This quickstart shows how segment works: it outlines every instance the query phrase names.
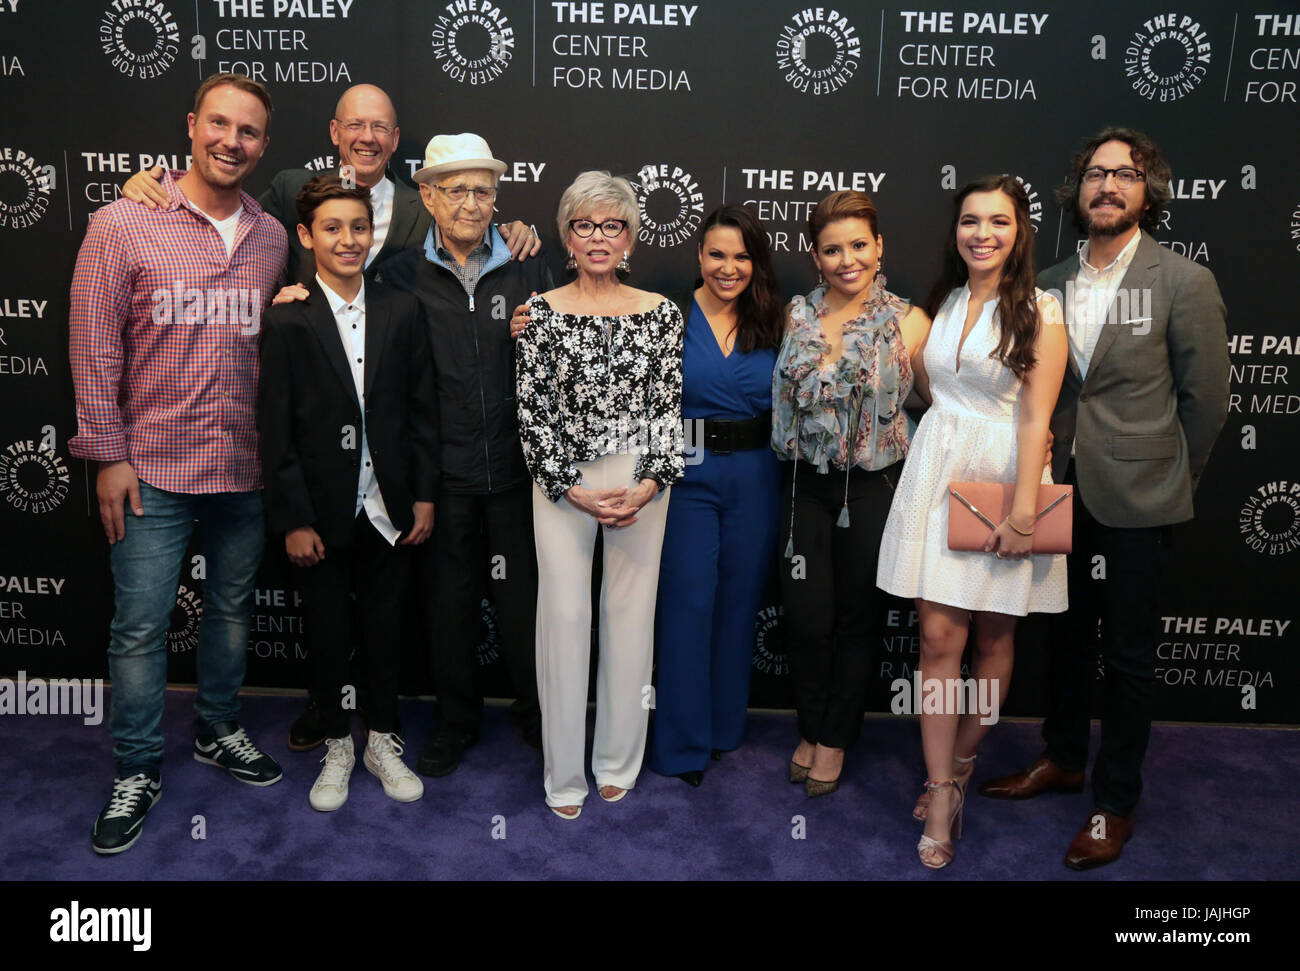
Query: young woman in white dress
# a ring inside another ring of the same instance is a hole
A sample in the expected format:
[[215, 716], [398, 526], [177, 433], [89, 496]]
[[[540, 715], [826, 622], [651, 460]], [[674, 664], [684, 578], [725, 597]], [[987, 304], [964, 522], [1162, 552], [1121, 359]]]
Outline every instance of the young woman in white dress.
[[[925, 308], [935, 321], [915, 363], [918, 387], [933, 400], [914, 437], [884, 532], [876, 582], [889, 593], [916, 599], [920, 625], [920, 679], [956, 685], [973, 617], [975, 630], [973, 676], [989, 698], [1004, 699], [1010, 682], [1016, 619], [1030, 612], [1061, 612], [1067, 607], [1065, 556], [1030, 555], [1039, 483], [1051, 481], [1045, 465], [1049, 422], [1065, 373], [1068, 343], [1058, 303], [1034, 287], [1033, 238], [1026, 192], [1013, 176], [989, 176], [968, 184], [957, 195], [942, 271]], [[980, 713], [945, 709], [921, 714], [921, 732], [928, 779], [914, 816], [927, 822], [918, 849], [922, 863], [933, 870], [946, 866], [954, 857], [952, 838], [960, 838], [962, 806], [977, 747], [992, 722]], [[990, 536], [984, 552], [957, 552], [947, 549], [948, 485], [955, 481], [1015, 482], [1012, 512]]]

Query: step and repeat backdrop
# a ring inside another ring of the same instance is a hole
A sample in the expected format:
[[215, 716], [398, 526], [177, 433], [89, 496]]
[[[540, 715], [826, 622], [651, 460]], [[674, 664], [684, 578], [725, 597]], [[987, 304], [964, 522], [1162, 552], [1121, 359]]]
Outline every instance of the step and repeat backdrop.
[[[694, 280], [696, 232], [705, 214], [725, 201], [750, 205], [770, 232], [785, 293], [807, 292], [816, 280], [803, 230], [810, 207], [835, 188], [863, 189], [879, 206], [889, 289], [920, 300], [935, 274], [953, 189], [981, 173], [1014, 172], [1031, 197], [1039, 267], [1064, 259], [1081, 241], [1052, 197], [1080, 140], [1108, 123], [1148, 130], [1172, 159], [1174, 200], [1157, 234], [1161, 244], [1214, 270], [1228, 308], [1232, 375], [1230, 414], [1196, 498], [1197, 520], [1177, 530], [1177, 555], [1161, 592], [1157, 718], [1218, 722], [1300, 723], [1300, 327], [1295, 287], [1300, 275], [1300, 6], [1294, 3], [1120, 2], [907, 8], [850, 0], [813, 6], [796, 0], [699, 0], [681, 3], [381, 0], [0, 0], [0, 242], [0, 675], [103, 677], [111, 597], [107, 550], [93, 502], [93, 470], [67, 453], [76, 420], [67, 357], [68, 288], [89, 214], [117, 197], [128, 174], [151, 165], [188, 166], [185, 116], [201, 78], [215, 71], [240, 71], [266, 83], [276, 103], [270, 148], [246, 187], [256, 196], [279, 168], [337, 165], [327, 128], [338, 95], [351, 83], [376, 82], [394, 97], [402, 135], [392, 168], [404, 179], [420, 166], [425, 141], [435, 133], [479, 132], [508, 164], [498, 198], [500, 217], [536, 223], [558, 279], [563, 271], [553, 218], [560, 194], [579, 171], [602, 167], [634, 179], [644, 217], [631, 283], [670, 293]], [[268, 555], [256, 593], [247, 685], [304, 687], [307, 655], [297, 601], [281, 555]], [[912, 604], [897, 600], [882, 618], [869, 702], [884, 711], [892, 679], [911, 676], [919, 654]], [[192, 683], [205, 568], [196, 542], [183, 572], [168, 640], [171, 680]], [[779, 605], [774, 597], [755, 619], [753, 705], [791, 705]], [[1047, 644], [1041, 617], [1023, 624], [1008, 714], [1041, 714]], [[480, 663], [487, 692], [508, 694], [490, 600], [485, 595]], [[431, 689], [421, 647], [410, 637], [403, 688]]]

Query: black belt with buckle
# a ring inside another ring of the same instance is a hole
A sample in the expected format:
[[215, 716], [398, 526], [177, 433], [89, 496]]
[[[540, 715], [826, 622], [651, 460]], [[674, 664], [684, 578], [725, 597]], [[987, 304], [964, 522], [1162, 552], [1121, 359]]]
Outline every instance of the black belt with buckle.
[[707, 419], [703, 421], [703, 444], [712, 454], [723, 455], [739, 451], [758, 449], [768, 445], [771, 438], [771, 412], [767, 411], [750, 419], [736, 421]]

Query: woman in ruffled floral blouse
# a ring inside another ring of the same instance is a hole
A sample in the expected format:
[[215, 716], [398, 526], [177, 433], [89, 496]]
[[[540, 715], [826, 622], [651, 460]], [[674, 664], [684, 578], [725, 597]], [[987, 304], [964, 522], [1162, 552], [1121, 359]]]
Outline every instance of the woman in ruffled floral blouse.
[[821, 796], [837, 789], [845, 750], [856, 740], [863, 715], [871, 633], [885, 606], [874, 583], [882, 530], [909, 441], [909, 421], [902, 407], [913, 387], [925, 398], [923, 374], [915, 377], [910, 359], [918, 353], [930, 326], [929, 317], [886, 289], [880, 265], [883, 248], [874, 203], [862, 192], [840, 191], [823, 198], [808, 219], [813, 259], [824, 281], [806, 297], [796, 297], [787, 308], [787, 328], [773, 377], [773, 448], [784, 461], [781, 577], [784, 639], [791, 664], [801, 740], [789, 766], [790, 782], [804, 783], [808, 796]]

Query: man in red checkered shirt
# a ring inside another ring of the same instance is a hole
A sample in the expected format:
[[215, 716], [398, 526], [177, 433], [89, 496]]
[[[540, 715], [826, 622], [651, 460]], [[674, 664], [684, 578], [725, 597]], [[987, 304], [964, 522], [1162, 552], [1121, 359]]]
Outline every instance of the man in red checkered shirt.
[[79, 430], [68, 446], [74, 456], [98, 462], [97, 495], [115, 582], [115, 614], [110, 628], [109, 669], [113, 688], [109, 724], [117, 770], [113, 790], [92, 831], [92, 847], [98, 853], [121, 853], [138, 838], [146, 814], [160, 796], [167, 631], [185, 551], [197, 519], [205, 564], [204, 604], [197, 651], [196, 760], [222, 767], [247, 784], [266, 786], [280, 780], [281, 767], [255, 747], [238, 723], [238, 691], [243, 681], [253, 589], [264, 538], [256, 414], [260, 317], [282, 280], [287, 250], [286, 231], [240, 188], [267, 148], [272, 102], [263, 86], [241, 75], [218, 74], [202, 83], [188, 118], [192, 166], [186, 173], [170, 172], [164, 182], [170, 204], [153, 211], [122, 199], [95, 212], [80, 251], [71, 289], [70, 348]]

